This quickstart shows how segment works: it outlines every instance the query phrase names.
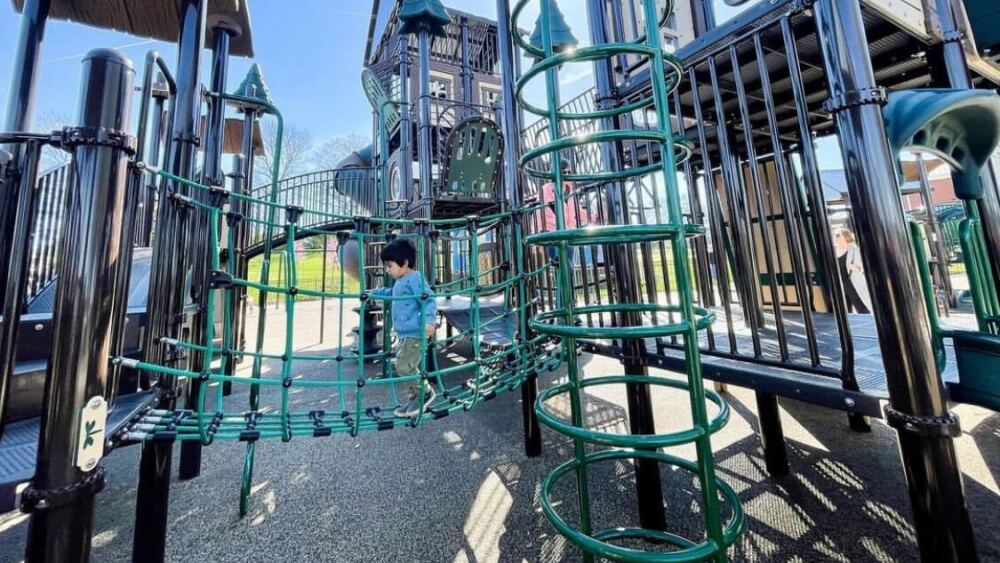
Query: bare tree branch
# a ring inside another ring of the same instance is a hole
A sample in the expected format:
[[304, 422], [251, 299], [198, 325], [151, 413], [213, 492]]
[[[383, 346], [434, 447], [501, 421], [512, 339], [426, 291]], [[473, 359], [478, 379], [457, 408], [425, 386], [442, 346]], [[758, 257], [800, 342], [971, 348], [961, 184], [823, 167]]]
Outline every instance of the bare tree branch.
[[[48, 110], [40, 113], [33, 127], [34, 131], [46, 133], [61, 129], [72, 124], [69, 116], [59, 112]], [[45, 146], [41, 150], [40, 171], [44, 171], [71, 162], [71, 154], [60, 148]]]
[[[286, 123], [284, 127], [280, 159], [278, 163], [279, 173], [279, 179], [283, 179], [308, 172], [311, 168], [310, 155], [313, 149], [313, 143], [311, 135], [308, 131], [295, 125]], [[264, 154], [256, 156], [254, 162], [254, 173], [253, 186], [269, 182], [274, 164], [274, 153], [276, 146], [277, 122], [271, 119], [267, 119], [262, 122], [262, 131]]]
[[370, 140], [366, 137], [362, 135], [354, 133], [332, 137], [326, 140], [315, 152], [312, 159], [316, 169], [323, 170], [333, 169], [352, 153], [366, 147], [371, 144]]

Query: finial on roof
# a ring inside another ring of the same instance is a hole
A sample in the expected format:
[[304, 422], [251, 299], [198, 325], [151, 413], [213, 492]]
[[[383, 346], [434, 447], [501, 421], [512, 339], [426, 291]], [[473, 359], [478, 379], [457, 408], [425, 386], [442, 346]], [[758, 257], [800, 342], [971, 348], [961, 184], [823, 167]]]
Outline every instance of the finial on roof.
[[452, 20], [440, 0], [403, 0], [403, 4], [398, 14], [398, 18], [401, 22], [400, 33], [405, 34], [418, 33], [422, 28], [426, 28], [431, 35], [442, 37], [446, 35], [445, 28]]
[[233, 95], [255, 98], [267, 103], [272, 103], [268, 87], [264, 79], [261, 67], [258, 63], [254, 63], [251, 67], [246, 76]]
[[[555, 0], [549, 1], [549, 27], [551, 34], [553, 52], [557, 54], [577, 46], [579, 42], [573, 34]], [[530, 45], [540, 50], [543, 50], [543, 45], [541, 19], [540, 13], [529, 41]]]

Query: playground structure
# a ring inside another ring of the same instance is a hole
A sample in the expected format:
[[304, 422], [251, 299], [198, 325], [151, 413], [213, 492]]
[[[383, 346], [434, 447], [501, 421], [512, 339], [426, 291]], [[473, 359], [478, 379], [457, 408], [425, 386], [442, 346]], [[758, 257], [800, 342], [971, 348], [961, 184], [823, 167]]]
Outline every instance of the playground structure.
[[[362, 85], [373, 109], [373, 148], [332, 171], [252, 187], [255, 122], [267, 114], [282, 121], [257, 68], [234, 94], [225, 94], [227, 57], [252, 54], [246, 7], [229, 14], [203, 0], [184, 0], [176, 29], [129, 29], [180, 43], [176, 79], [154, 53], [146, 59], [136, 136], [128, 134], [132, 64], [114, 51], [95, 51], [86, 57], [82, 100], [116, 100], [116, 104], [83, 105], [79, 126], [51, 135], [28, 134], [31, 83], [47, 16], [111, 27], [132, 25], [73, 12], [69, 3], [27, 0], [20, 49], [24, 82], [15, 86], [2, 140], [13, 148], [2, 208], [3, 243], [9, 245], [4, 320], [4, 372], [0, 378], [0, 449], [30, 421], [7, 423], [8, 404], [24, 398], [13, 383], [19, 321], [46, 290], [53, 297], [44, 428], [77, 428], [40, 435], [37, 460], [14, 480], [33, 479], [20, 504], [32, 513], [30, 560], [86, 560], [90, 526], [64, 525], [92, 513], [93, 496], [103, 485], [101, 450], [140, 442], [142, 453], [134, 556], [139, 560], [163, 559], [172, 444], [181, 441], [181, 478], [198, 476], [201, 448], [219, 438], [248, 442], [240, 506], [246, 512], [258, 442], [420, 426], [519, 388], [523, 396], [526, 452], [539, 452], [539, 422], [574, 439], [574, 458], [556, 469], [543, 485], [542, 508], [553, 526], [588, 555], [623, 560], [721, 560], [743, 525], [737, 494], [714, 475], [710, 439], [729, 415], [721, 394], [703, 389], [702, 377], [755, 389], [768, 471], [787, 473], [777, 395], [846, 411], [856, 431], [883, 414], [899, 433], [922, 556], [926, 561], [972, 561], [977, 557], [950, 441], [959, 424], [947, 411], [945, 382], [951, 398], [997, 409], [997, 193], [996, 170], [988, 164], [1000, 131], [997, 95], [963, 90], [999, 79], [997, 68], [962, 51], [949, 10], [936, 12], [943, 42], [888, 19], [878, 3], [841, 0], [761, 5], [712, 30], [706, 3], [695, 14], [698, 40], [665, 54], [660, 30], [673, 8], [650, 0], [622, 3], [587, 2], [591, 44], [579, 47], [553, 0], [541, 0], [534, 34], [511, 33], [528, 2], [498, 1], [498, 23], [448, 12], [436, 1], [376, 2]], [[958, 235], [975, 305], [975, 330], [942, 330], [921, 229], [910, 230], [899, 206], [897, 150], [931, 151], [952, 166], [966, 211]], [[390, 300], [372, 298], [367, 291], [385, 281], [376, 259], [380, 245], [399, 236], [414, 241], [436, 295], [444, 321], [417, 377], [390, 377]], [[864, 319], [848, 313], [830, 239], [812, 136], [837, 131], [851, 188], [851, 207], [873, 293], [888, 296]], [[640, 526], [602, 531], [589, 529], [586, 466], [611, 459], [635, 460]], [[700, 479], [706, 538], [682, 538], [667, 531], [659, 486], [660, 464], [685, 468]], [[321, 358], [297, 353], [293, 339], [295, 301], [312, 297], [338, 303], [338, 355]], [[588, 386], [627, 385], [632, 435], [605, 434], [582, 426], [580, 395]], [[337, 241], [340, 282], [314, 291], [297, 286], [295, 240], [319, 237]], [[651, 423], [649, 385], [690, 392], [693, 428], [674, 434], [657, 434]], [[48, 175], [36, 181], [38, 150], [47, 143], [73, 150], [64, 216], [32, 210], [59, 207]], [[413, 420], [391, 416], [398, 386], [418, 378], [436, 386], [440, 398]], [[565, 65], [593, 65], [597, 90], [563, 104], [557, 75]], [[577, 347], [623, 358], [623, 375], [582, 379], [577, 363]], [[548, 496], [555, 480], [576, 475], [580, 528], [570, 526]], [[210, 20], [214, 53], [203, 139], [196, 134], [202, 111], [198, 55]], [[286, 322], [283, 350], [263, 350], [268, 295], [283, 300]], [[936, 112], [906, 112], [906, 89], [928, 85], [953, 88]], [[131, 303], [136, 273], [130, 248], [153, 245], [147, 292], [156, 302]], [[288, 397], [300, 387], [335, 390], [338, 408], [295, 410]], [[555, 231], [538, 221], [547, 203], [532, 198], [546, 182], [574, 184], [573, 193], [554, 190]], [[75, 225], [87, 245], [42, 244], [28, 233]], [[569, 381], [536, 395], [536, 373], [565, 363]], [[302, 379], [294, 366], [317, 361], [335, 362], [329, 378]], [[867, 365], [858, 364], [855, 333], [878, 331], [878, 349], [863, 350]], [[546, 410], [547, 400], [568, 395], [573, 417], [564, 421]], [[221, 159], [229, 137], [241, 139], [227, 183]], [[697, 460], [683, 460], [660, 449], [695, 442]], [[685, 373], [687, 382], [649, 376], [649, 364]], [[440, 356], [467, 343], [466, 362], [442, 366]], [[249, 386], [249, 407], [233, 407], [228, 391]], [[524, 97], [532, 80], [545, 85], [543, 105]], [[517, 70], [515, 47], [535, 61], [523, 74]], [[926, 48], [933, 64], [913, 64], [908, 54]], [[647, 541], [650, 552], [620, 546], [623, 539]], [[166, 106], [170, 134], [146, 131], [159, 125]], [[280, 361], [280, 373], [263, 373], [264, 359]], [[269, 268], [279, 255], [286, 270], [279, 279]], [[95, 339], [82, 348], [70, 346], [85, 331]], [[243, 120], [225, 120], [225, 107], [237, 108]], [[526, 128], [520, 110], [543, 118]], [[257, 305], [256, 325], [246, 330], [251, 305]], [[595, 224], [578, 229], [584, 208]], [[194, 169], [199, 142], [204, 153], [201, 171]], [[35, 442], [14, 444], [33, 457]], [[141, 341], [124, 319], [143, 327]], [[587, 454], [587, 443], [612, 448]], [[880, 85], [899, 91], [887, 99]]]

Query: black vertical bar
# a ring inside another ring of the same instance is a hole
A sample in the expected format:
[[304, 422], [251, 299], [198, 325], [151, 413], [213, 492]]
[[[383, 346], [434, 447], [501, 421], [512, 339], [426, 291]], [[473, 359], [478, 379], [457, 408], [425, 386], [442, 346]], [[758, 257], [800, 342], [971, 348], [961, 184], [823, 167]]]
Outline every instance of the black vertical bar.
[[[184, 319], [183, 313], [185, 297], [183, 290], [186, 274], [186, 259], [177, 256], [178, 249], [187, 249], [187, 227], [184, 212], [169, 199], [172, 193], [187, 193], [187, 189], [169, 182], [162, 194], [150, 280], [150, 295], [161, 300], [149, 302], [147, 333], [143, 348], [146, 362], [165, 365], [169, 359], [160, 337], [179, 338]], [[199, 82], [201, 50], [204, 44], [207, 0], [182, 0], [179, 9], [180, 33], [178, 43], [177, 91], [170, 134], [171, 143], [167, 157], [167, 171], [185, 178], [193, 178], [200, 112], [201, 90]], [[173, 447], [172, 442], [145, 442], [142, 447], [136, 505], [136, 519], [133, 543], [133, 562], [149, 562], [162, 561], [165, 555], [171, 458]], [[157, 407], [167, 410], [174, 409], [178, 382], [173, 377], [161, 377], [158, 384], [165, 395]]]
[[710, 228], [713, 244], [713, 255], [715, 259], [716, 273], [722, 305], [725, 313], [729, 346], [729, 351], [735, 354], [738, 350], [731, 305], [731, 289], [729, 284], [728, 263], [726, 252], [726, 238], [724, 216], [722, 212], [719, 193], [715, 180], [711, 158], [711, 152], [707, 137], [706, 125], [699, 93], [700, 86], [694, 66], [687, 70], [692, 90], [692, 98], [698, 134], [698, 142], [701, 149], [703, 176], [703, 180], [710, 217]]
[[[510, 0], [497, 0], [497, 33], [501, 70], [501, 94], [506, 107], [501, 113], [504, 138], [504, 177], [507, 189], [505, 197], [511, 210], [520, 211], [524, 201], [524, 186], [517, 163], [520, 156], [520, 142], [521, 120], [516, 108], [514, 93], [514, 83], [516, 76], [510, 26]], [[529, 457], [540, 456], [542, 449], [540, 426], [534, 409], [537, 396], [537, 373], [533, 373], [526, 378], [521, 387], [522, 414], [525, 454]], [[513, 307], [518, 310], [518, 336], [523, 340], [530, 340], [532, 335], [528, 330], [527, 319], [531, 312], [524, 308], [527, 295], [516, 292]], [[511, 219], [513, 231], [519, 231], [523, 236], [526, 218], [517, 212]], [[526, 272], [524, 260], [513, 263], [513, 274], [517, 275]], [[512, 249], [512, 255], [524, 257], [524, 250]], [[522, 241], [523, 237], [515, 236], [514, 241]], [[446, 256], [451, 254], [449, 247]]]
[[[51, 0], [25, 0], [13, 64], [3, 130], [9, 132], [28, 131], [31, 127], [36, 96], [37, 77], [40, 66], [45, 28], [49, 12]], [[0, 178], [0, 254], [0, 284], [5, 289], [9, 285], [8, 268], [4, 262], [11, 253], [16, 218], [19, 212], [17, 205], [20, 198], [17, 190], [21, 184], [16, 178]], [[0, 372], [0, 437], [3, 433], [4, 406], [8, 387], [6, 374]], [[7, 147], [0, 146], [0, 150], [7, 149], [11, 156], [11, 163], [20, 163], [22, 151], [20, 144]], [[9, 305], [4, 303], [3, 310], [7, 310]]]
[[[715, 111], [717, 144], [719, 148], [721, 173], [727, 196], [732, 247], [734, 258], [734, 280], [737, 284], [744, 316], [744, 321], [749, 327], [756, 329], [763, 326], [759, 294], [756, 281], [757, 264], [752, 243], [752, 227], [750, 223], [749, 214], [741, 189], [743, 182], [739, 160], [733, 151], [732, 140], [729, 135], [724, 105], [722, 100], [715, 57], [711, 55], [708, 59]], [[761, 348], [758, 330], [751, 330], [752, 343], [755, 356], [761, 356]]]
[[788, 247], [795, 285], [803, 317], [803, 323], [812, 365], [819, 365], [820, 359], [812, 312], [812, 294], [806, 278], [807, 274], [799, 230], [793, 219], [797, 214], [797, 207], [789, 194], [793, 188], [788, 181], [790, 177], [787, 169], [778, 128], [778, 123], [766, 56], [762, 46], [760, 34], [756, 33], [754, 37], [755, 51], [763, 94], [776, 172], [776, 181], [780, 196]]
[[397, 197], [403, 198], [410, 190], [406, 187], [412, 185], [412, 167], [413, 159], [412, 136], [412, 109], [410, 88], [411, 84], [410, 69], [411, 63], [410, 58], [409, 35], [402, 35], [399, 40], [399, 52], [400, 94], [399, 101], [403, 104], [399, 107], [400, 117], [399, 127], [400, 135], [399, 155], [397, 161], [400, 168], [400, 182], [401, 190]]
[[[143, 187], [143, 199], [142, 216], [137, 226], [138, 230], [136, 244], [137, 246], [146, 247], [150, 246], [152, 239], [154, 213], [157, 206], [156, 177], [148, 174], [143, 176], [145, 183]], [[146, 162], [155, 166], [159, 166], [163, 146], [164, 106], [168, 95], [157, 88], [150, 93], [154, 98], [154, 104], [152, 113], [153, 122], [150, 134], [151, 140], [148, 156], [142, 155]], [[161, 85], [162, 80], [158, 80], [156, 84]]]
[[[640, 525], [644, 528], [662, 530], [666, 528], [666, 522], [659, 465], [650, 460], [637, 460], [635, 466]], [[635, 280], [639, 279], [634, 256], [627, 245], [616, 245], [610, 249], [610, 259], [614, 266], [617, 290], [620, 302], [631, 303], [639, 302]], [[634, 434], [655, 434], [651, 395], [648, 384], [627, 384], [626, 389], [629, 416], [630, 432]], [[647, 356], [643, 341], [638, 339], [622, 340], [623, 364], [625, 374], [648, 375]], [[610, 60], [594, 61], [594, 73], [599, 106], [615, 103], [613, 72]], [[588, 0], [587, 4], [592, 44], [596, 45], [608, 43], [607, 19], [602, 0]], [[620, 224], [627, 224], [629, 220], [624, 183], [614, 182], [608, 192], [611, 218]], [[620, 142], [612, 146], [605, 142], [601, 147], [604, 170], [620, 170], [624, 159]], [[642, 324], [641, 314], [622, 314], [621, 326], [637, 326]], [[614, 119], [601, 119], [600, 130], [619, 129]]]
[[[788, 360], [787, 338], [775, 279], [777, 272], [774, 266], [774, 261], [772, 240], [767, 225], [769, 221], [763, 201], [764, 187], [760, 179], [756, 150], [741, 68], [735, 44], [729, 47], [729, 56], [732, 67], [733, 77], [736, 86], [738, 106], [747, 154], [747, 165], [751, 181], [750, 190], [743, 190], [739, 195], [747, 196], [747, 191], [753, 191], [753, 198], [756, 208], [764, 259], [764, 264], [768, 277], [768, 284], [771, 294], [772, 311], [779, 348], [779, 353], [782, 360]], [[756, 295], [759, 285], [758, 264], [752, 259], [753, 269], [746, 273], [750, 276], [749, 283]], [[755, 247], [751, 220], [749, 244]], [[744, 176], [739, 167], [740, 178]]]
[[[918, 279], [906, 221], [899, 203], [894, 161], [886, 136], [879, 99], [881, 91], [876, 88], [860, 6], [856, 0], [819, 0], [813, 7], [830, 99], [826, 105], [833, 114], [845, 165], [855, 223], [871, 295], [880, 296], [872, 302], [890, 397], [887, 417], [898, 430], [903, 465], [909, 486], [917, 539], [923, 561], [937, 563], [978, 561], [959, 465], [950, 431], [942, 421], [950, 419], [943, 387], [936, 369], [926, 311]], [[950, 430], [957, 430], [957, 419]]]
[[948, 296], [949, 303], [954, 304], [954, 298], [949, 270], [949, 257], [945, 247], [940, 225], [935, 214], [931, 189], [925, 162], [922, 154], [916, 155], [922, 197], [924, 201], [927, 217], [927, 221], [933, 241], [932, 246], [937, 262], [936, 270], [938, 281]]
[[470, 51], [469, 48], [469, 25], [468, 18], [462, 16], [460, 25], [461, 53], [461, 65], [462, 99], [465, 104], [473, 104], [473, 74], [470, 67], [469, 60]]
[[[118, 271], [113, 308], [113, 331], [112, 356], [121, 356], [124, 347], [128, 294], [128, 281], [130, 276], [133, 256], [132, 248], [136, 237], [135, 219], [140, 203], [150, 193], [142, 188], [142, 183], [147, 175], [136, 167], [129, 170], [128, 187], [125, 198], [124, 224], [126, 228], [122, 238], [122, 247], [128, 250], [123, 253]], [[153, 71], [159, 56], [157, 52], [151, 51], [147, 53], [144, 65], [138, 117], [136, 149], [137, 158], [142, 159], [145, 152], [151, 93], [153, 86]], [[119, 389], [119, 383], [123, 367], [119, 365], [112, 365], [109, 381], [109, 401], [113, 401]]]
[[16, 204], [19, 211], [15, 219], [9, 259], [7, 266], [7, 278], [10, 282], [4, 289], [3, 330], [0, 345], [0, 403], [0, 431], [9, 398], [8, 390], [13, 373], [17, 349], [19, 323], [23, 307], [24, 290], [26, 289], [30, 254], [30, 241], [29, 237], [37, 191], [35, 184], [40, 157], [41, 145], [31, 140], [22, 154], [19, 173], [18, 200]]
[[[31, 129], [36, 98], [37, 77], [40, 65], [46, 24], [52, 0], [25, 0], [22, 12], [20, 29], [15, 49], [15, 58], [13, 63], [3, 130], [9, 132], [26, 131]], [[15, 147], [15, 159], [19, 152]]]
[[789, 474], [789, 466], [777, 398], [772, 394], [755, 391], [759, 425], [760, 436], [766, 467], [769, 474], [773, 476], [781, 476]]
[[[191, 252], [193, 256], [192, 289], [199, 307], [192, 320], [190, 340], [200, 344], [204, 340], [207, 300], [214, 298], [207, 286], [209, 253], [220, 251], [210, 247], [209, 214], [202, 212], [195, 215], [195, 231]], [[221, 98], [215, 97], [211, 101], [208, 109], [202, 181], [206, 185], [221, 187], [225, 184], [221, 164], [223, 145], [225, 104]], [[223, 25], [213, 27], [214, 38], [212, 54], [211, 92], [225, 94], [231, 37], [237, 32]], [[195, 478], [200, 474], [202, 444], [197, 440], [182, 441], [178, 471], [180, 480]], [[196, 406], [202, 382], [195, 379], [190, 381], [185, 406], [190, 409]], [[204, 352], [194, 351], [191, 355], [191, 365], [200, 370], [204, 360]], [[204, 192], [197, 194], [198, 199], [207, 200], [208, 194]], [[215, 322], [214, 318], [206, 322]]]
[[[81, 437], [82, 410], [100, 405], [106, 390], [112, 334], [112, 295], [116, 284], [116, 265], [126, 250], [121, 245], [127, 170], [126, 152], [120, 147], [103, 146], [90, 138], [73, 148], [74, 181], [67, 198], [54, 317], [52, 355], [47, 369], [45, 397], [35, 477], [22, 498], [22, 508], [31, 511], [25, 560], [36, 562], [88, 561], [93, 521], [94, 494], [103, 486], [103, 471], [98, 460], [76, 459], [84, 444], [77, 444]], [[122, 52], [109, 49], [94, 49], [85, 56], [78, 122], [80, 128], [127, 132], [134, 68]], [[78, 489], [68, 500], [62, 495], [45, 496], [58, 489]]]
[[830, 234], [831, 232], [815, 148], [813, 144], [809, 120], [809, 113], [797, 50], [796, 40], [788, 16], [782, 18], [781, 25], [786, 59], [788, 63], [790, 80], [799, 128], [799, 146], [802, 157], [803, 177], [807, 187], [806, 191], [813, 232], [817, 233], [816, 239], [819, 262], [816, 266], [821, 271], [827, 300], [836, 320], [841, 352], [841, 378], [845, 389], [858, 390], [858, 386], [854, 373], [854, 347], [847, 315], [845, 292], [838, 271]]

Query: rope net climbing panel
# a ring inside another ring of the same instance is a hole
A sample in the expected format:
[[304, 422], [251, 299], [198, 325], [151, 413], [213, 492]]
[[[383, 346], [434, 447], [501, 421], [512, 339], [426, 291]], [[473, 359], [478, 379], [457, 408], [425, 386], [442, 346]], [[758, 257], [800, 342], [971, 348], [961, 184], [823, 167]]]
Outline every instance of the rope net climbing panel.
[[[351, 178], [331, 178], [320, 191], [337, 193], [307, 196], [308, 190], [282, 191], [275, 176], [265, 198], [193, 182], [149, 166], [139, 166], [162, 179], [159, 202], [182, 209], [190, 223], [209, 230], [207, 249], [221, 249], [192, 257], [194, 277], [201, 271], [203, 279], [190, 282], [208, 294], [203, 303], [198, 341], [161, 337], [152, 340], [167, 351], [159, 363], [117, 357], [115, 363], [140, 370], [162, 390], [177, 389], [179, 381], [190, 384], [185, 409], [152, 409], [135, 419], [117, 439], [132, 441], [196, 441], [206, 445], [216, 440], [247, 441], [240, 512], [246, 514], [256, 443], [260, 440], [326, 436], [414, 426], [466, 410], [515, 388], [541, 370], [554, 370], [561, 362], [560, 349], [545, 335], [523, 338], [536, 280], [550, 271], [548, 263], [528, 272], [514, 265], [524, 263], [518, 216], [526, 210], [443, 220], [395, 219], [373, 216], [360, 201], [356, 180], [371, 179], [361, 171], [351, 171]], [[434, 337], [421, 340], [419, 372], [399, 375], [393, 368], [392, 308], [405, 300], [418, 303], [419, 326], [435, 325]], [[395, 238], [410, 241], [416, 251], [416, 270], [429, 281], [429, 292], [394, 297], [371, 292], [377, 286], [392, 286], [378, 257], [380, 249]], [[331, 286], [313, 287], [299, 279], [300, 257], [296, 242], [312, 238], [336, 241], [337, 265]], [[335, 344], [315, 350], [302, 350], [317, 339], [316, 318], [298, 315], [305, 300], [321, 300], [337, 319]], [[420, 403], [431, 401], [413, 416], [398, 416], [393, 408], [407, 401], [402, 391], [417, 384]], [[425, 303], [434, 299], [442, 318], [427, 318]], [[250, 261], [247, 250], [253, 247], [259, 255]], [[268, 310], [283, 305], [280, 318]], [[225, 387], [247, 391], [229, 395]]]

